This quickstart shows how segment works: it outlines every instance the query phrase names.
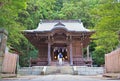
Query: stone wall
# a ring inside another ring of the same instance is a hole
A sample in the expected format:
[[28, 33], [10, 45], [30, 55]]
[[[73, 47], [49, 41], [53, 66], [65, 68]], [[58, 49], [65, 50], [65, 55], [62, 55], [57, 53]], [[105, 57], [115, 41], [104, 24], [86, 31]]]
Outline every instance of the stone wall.
[[7, 37], [8, 34], [7, 31], [3, 30], [5, 29], [0, 29], [0, 76], [2, 71], [2, 66], [5, 52], [6, 45]]
[[99, 75], [104, 73], [104, 68], [102, 67], [93, 67], [81, 66], [77, 66], [78, 75]]
[[22, 67], [17, 70], [17, 74], [22, 75], [40, 75], [43, 70], [44, 66], [34, 66], [30, 67]]

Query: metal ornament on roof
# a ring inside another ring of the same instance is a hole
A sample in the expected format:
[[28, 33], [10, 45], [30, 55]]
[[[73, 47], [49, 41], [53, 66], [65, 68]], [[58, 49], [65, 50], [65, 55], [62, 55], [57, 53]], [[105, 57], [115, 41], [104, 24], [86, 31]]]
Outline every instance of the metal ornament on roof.
[[53, 26], [55, 27], [65, 27], [65, 26], [60, 20], [58, 23]]

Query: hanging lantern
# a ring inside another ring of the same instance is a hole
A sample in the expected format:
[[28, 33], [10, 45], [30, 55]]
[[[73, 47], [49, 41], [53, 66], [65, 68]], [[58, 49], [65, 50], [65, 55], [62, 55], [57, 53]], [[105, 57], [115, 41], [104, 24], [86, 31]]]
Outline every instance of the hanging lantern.
[[54, 53], [56, 51], [55, 47], [54, 49]]
[[65, 56], [66, 59], [69, 57]]
[[54, 56], [55, 59], [58, 57]]
[[62, 52], [64, 52], [64, 48], [62, 48]]
[[65, 60], [64, 56], [62, 59]]
[[66, 51], [67, 53], [67, 48]]

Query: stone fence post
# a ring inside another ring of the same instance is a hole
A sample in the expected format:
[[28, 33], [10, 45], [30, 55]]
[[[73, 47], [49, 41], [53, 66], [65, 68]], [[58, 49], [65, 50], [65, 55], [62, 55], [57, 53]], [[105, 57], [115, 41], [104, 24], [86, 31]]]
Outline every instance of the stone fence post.
[[2, 66], [5, 52], [6, 44], [8, 33], [5, 29], [0, 29], [0, 75], [1, 77], [2, 70]]

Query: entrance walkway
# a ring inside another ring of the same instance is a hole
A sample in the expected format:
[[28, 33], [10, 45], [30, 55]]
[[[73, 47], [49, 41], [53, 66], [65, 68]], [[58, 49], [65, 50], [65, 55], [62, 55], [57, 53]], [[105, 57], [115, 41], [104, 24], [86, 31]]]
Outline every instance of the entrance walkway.
[[111, 80], [108, 78], [104, 78], [100, 75], [101, 76], [86, 76], [72, 75], [47, 75], [43, 76], [20, 76], [17, 78], [5, 78], [0, 80], [1, 81], [109, 81], [107, 80], [113, 81], [117, 81], [115, 80]]

